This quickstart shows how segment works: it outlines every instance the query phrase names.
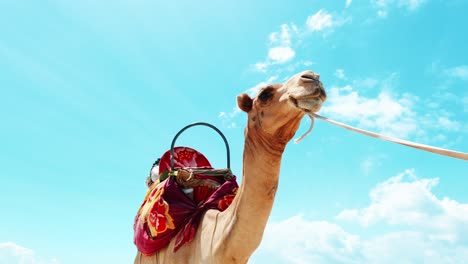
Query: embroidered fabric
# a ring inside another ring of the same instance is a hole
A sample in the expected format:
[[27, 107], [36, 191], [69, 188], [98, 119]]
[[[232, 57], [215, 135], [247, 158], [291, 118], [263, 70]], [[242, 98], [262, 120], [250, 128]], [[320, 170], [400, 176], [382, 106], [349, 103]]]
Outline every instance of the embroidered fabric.
[[[142, 204], [135, 218], [134, 225], [134, 242], [140, 252], [146, 255], [151, 255], [155, 253], [168, 245], [172, 238], [176, 239], [174, 251], [176, 251], [186, 243], [191, 241], [195, 236], [201, 217], [206, 210], [211, 209], [223, 211], [229, 207], [233, 200], [237, 191], [238, 187], [235, 176], [226, 178], [217, 177], [216, 179], [219, 184], [218, 188], [212, 188], [204, 186], [195, 187], [192, 194], [188, 195], [184, 192], [183, 186], [178, 183], [175, 176], [171, 176], [160, 182], [152, 184], [149, 188]], [[175, 169], [190, 167], [204, 170], [211, 169], [211, 165], [203, 155], [197, 151], [193, 149], [185, 147], [178, 147], [173, 149], [175, 150]], [[160, 175], [166, 172], [170, 169], [170, 164], [168, 151], [162, 156], [159, 166], [159, 173]], [[198, 178], [209, 178], [215, 177], [208, 175], [197, 175]]]

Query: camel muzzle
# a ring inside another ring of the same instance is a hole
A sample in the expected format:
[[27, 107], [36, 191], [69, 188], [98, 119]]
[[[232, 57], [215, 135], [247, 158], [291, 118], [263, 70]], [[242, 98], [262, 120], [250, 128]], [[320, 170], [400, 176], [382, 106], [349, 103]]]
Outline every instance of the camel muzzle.
[[300, 77], [303, 82], [308, 82], [317, 83], [315, 84], [319, 85], [320, 81], [319, 82], [320, 75], [314, 73], [310, 71], [308, 72], [307, 72]]

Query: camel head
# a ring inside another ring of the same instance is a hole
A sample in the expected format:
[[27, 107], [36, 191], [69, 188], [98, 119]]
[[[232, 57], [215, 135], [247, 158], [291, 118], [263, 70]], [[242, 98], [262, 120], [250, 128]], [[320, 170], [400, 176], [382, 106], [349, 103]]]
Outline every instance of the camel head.
[[326, 94], [322, 84], [319, 80], [319, 75], [311, 71], [304, 71], [295, 75], [283, 84], [275, 84], [266, 86], [261, 89], [256, 97], [251, 98], [246, 94], [242, 94], [237, 97], [238, 107], [248, 114], [247, 132], [252, 133], [253, 131], [255, 135], [262, 138], [270, 144], [274, 144], [278, 143], [280, 147], [291, 140], [298, 128], [301, 120], [307, 112], [317, 112], [326, 98]]

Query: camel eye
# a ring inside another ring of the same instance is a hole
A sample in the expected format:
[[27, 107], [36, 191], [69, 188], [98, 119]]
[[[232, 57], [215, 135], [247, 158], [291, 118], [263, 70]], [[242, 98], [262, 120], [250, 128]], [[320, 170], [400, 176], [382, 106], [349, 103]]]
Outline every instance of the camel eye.
[[264, 90], [263, 90], [259, 95], [258, 97], [260, 101], [265, 102], [272, 98], [274, 93], [274, 89], [272, 88], [268, 88]]

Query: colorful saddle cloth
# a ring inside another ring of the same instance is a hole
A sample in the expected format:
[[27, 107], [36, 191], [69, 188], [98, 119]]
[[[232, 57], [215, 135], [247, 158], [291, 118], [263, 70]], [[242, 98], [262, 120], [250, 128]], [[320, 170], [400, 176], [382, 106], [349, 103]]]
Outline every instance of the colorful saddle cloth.
[[[143, 203], [140, 208], [135, 218], [134, 225], [134, 242], [140, 252], [146, 255], [152, 255], [169, 244], [170, 240], [174, 237], [176, 238], [174, 251], [176, 251], [184, 244], [191, 241], [194, 237], [203, 213], [209, 209], [216, 209], [222, 211], [228, 208], [235, 196], [238, 186], [236, 180], [236, 176], [228, 180], [224, 180], [218, 188], [214, 189], [210, 189], [203, 187], [195, 187], [193, 199], [189, 198], [181, 189], [174, 176], [172, 176], [157, 184], [154, 184], [149, 188]], [[211, 168], [211, 166], [206, 158], [200, 153], [193, 149], [182, 147], [174, 148], [175, 152], [175, 168], [189, 167], [204, 168]], [[168, 153], [167, 151], [161, 159], [159, 172], [162, 173], [168, 169], [167, 165]]]

